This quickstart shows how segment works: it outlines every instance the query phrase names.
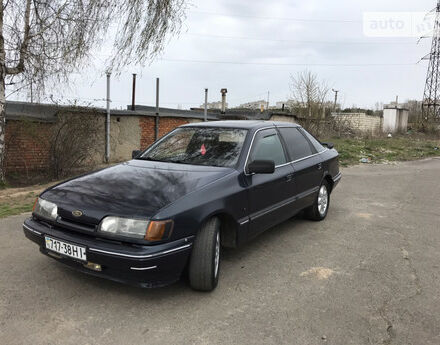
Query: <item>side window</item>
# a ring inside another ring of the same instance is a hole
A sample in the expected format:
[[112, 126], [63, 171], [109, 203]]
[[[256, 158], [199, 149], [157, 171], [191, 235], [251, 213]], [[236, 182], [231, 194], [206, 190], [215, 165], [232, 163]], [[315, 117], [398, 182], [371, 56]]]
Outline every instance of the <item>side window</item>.
[[292, 161], [298, 160], [311, 155], [316, 152], [313, 152], [310, 144], [305, 137], [297, 128], [290, 127], [292, 128], [279, 128], [279, 129], [287, 147], [287, 150]]
[[263, 130], [257, 133], [251, 150], [250, 158], [249, 162], [256, 160], [273, 160], [276, 166], [286, 163], [287, 161], [282, 144], [275, 130], [273, 129], [269, 129], [267, 130]]
[[300, 130], [308, 139], [312, 144], [316, 150], [317, 152], [321, 152], [325, 150], [325, 149], [317, 139], [305, 130], [304, 129], [300, 129]]

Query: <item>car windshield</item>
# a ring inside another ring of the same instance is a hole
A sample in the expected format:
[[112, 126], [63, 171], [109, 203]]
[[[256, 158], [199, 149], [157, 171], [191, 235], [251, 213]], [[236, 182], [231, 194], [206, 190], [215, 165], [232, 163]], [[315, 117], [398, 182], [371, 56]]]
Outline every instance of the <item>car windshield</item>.
[[232, 167], [237, 163], [248, 130], [240, 129], [214, 128], [189, 128], [178, 128], [145, 152], [137, 159], [197, 165], [225, 167]]

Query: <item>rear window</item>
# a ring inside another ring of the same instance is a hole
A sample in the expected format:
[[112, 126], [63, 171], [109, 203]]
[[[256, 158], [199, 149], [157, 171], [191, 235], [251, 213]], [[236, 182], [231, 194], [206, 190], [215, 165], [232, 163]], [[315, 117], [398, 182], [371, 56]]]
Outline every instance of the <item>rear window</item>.
[[305, 130], [304, 129], [300, 129], [300, 130], [307, 138], [312, 144], [313, 145], [317, 152], [321, 152], [325, 150], [325, 149], [317, 139]]
[[298, 160], [306, 157], [311, 155], [316, 152], [313, 152], [310, 144], [305, 137], [297, 128], [292, 127], [290, 128], [278, 128], [286, 144], [289, 155], [292, 161]]

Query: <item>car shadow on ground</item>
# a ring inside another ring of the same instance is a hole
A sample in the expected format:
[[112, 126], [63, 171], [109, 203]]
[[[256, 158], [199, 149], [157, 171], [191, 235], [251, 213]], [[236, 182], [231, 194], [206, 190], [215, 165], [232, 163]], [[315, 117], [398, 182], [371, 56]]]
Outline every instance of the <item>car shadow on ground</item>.
[[[90, 294], [128, 295], [131, 298], [138, 298], [145, 302], [149, 300], [157, 302], [163, 299], [181, 295], [204, 294], [195, 291], [190, 288], [185, 271], [179, 281], [171, 285], [165, 287], [148, 289], [131, 286], [86, 274], [79, 272], [60, 263], [53, 263], [56, 269], [62, 271], [61, 274], [69, 274], [70, 277], [77, 282], [75, 289], [79, 286]], [[297, 216], [286, 221], [266, 231], [239, 248], [233, 249], [224, 248], [222, 252], [222, 259], [226, 264], [222, 265], [220, 279], [227, 276], [234, 270], [239, 269], [242, 264], [252, 259], [253, 256], [262, 251], [284, 241], [288, 237], [299, 237], [310, 228], [304, 225], [311, 222], [304, 220], [301, 216]], [[221, 282], [215, 291], [222, 289]], [[70, 293], [66, 290], [66, 295]]]

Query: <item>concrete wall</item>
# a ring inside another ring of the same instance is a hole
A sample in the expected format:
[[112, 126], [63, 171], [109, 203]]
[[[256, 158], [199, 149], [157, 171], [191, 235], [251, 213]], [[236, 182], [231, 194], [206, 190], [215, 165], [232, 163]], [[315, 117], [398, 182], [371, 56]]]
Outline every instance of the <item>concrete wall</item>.
[[111, 116], [111, 138], [110, 143], [111, 149], [110, 156], [112, 162], [116, 162], [126, 160], [131, 158], [133, 150], [139, 149], [141, 138], [141, 130], [139, 117], [133, 116], [127, 116], [121, 117], [115, 116]]
[[296, 124], [295, 118], [293, 116], [277, 115], [273, 115], [272, 117], [271, 115], [270, 121], [279, 121], [283, 122], [294, 123]]
[[381, 129], [382, 125], [382, 118], [378, 116], [374, 116], [368, 115], [364, 113], [339, 113], [335, 114], [331, 114], [335, 117], [334, 118], [344, 123], [348, 126], [354, 130], [358, 132], [372, 134], [378, 133]]

